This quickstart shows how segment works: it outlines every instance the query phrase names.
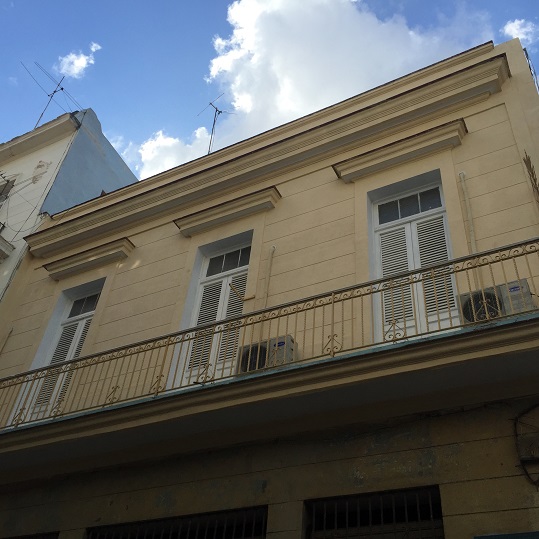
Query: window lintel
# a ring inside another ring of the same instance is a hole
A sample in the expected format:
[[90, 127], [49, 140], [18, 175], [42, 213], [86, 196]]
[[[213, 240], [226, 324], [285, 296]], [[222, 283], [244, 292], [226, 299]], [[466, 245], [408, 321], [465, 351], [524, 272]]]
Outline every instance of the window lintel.
[[281, 194], [275, 186], [248, 194], [230, 201], [219, 204], [197, 212], [186, 215], [174, 221], [183, 236], [189, 237], [232, 221], [251, 215], [274, 208], [276, 204], [281, 198]]
[[51, 278], [57, 281], [68, 276], [102, 266], [111, 262], [121, 260], [127, 257], [134, 248], [133, 243], [125, 237], [87, 250], [52, 262], [44, 265], [44, 268], [48, 271]]
[[375, 149], [333, 165], [334, 170], [338, 178], [349, 184], [368, 175], [373, 174], [421, 157], [437, 152], [454, 148], [460, 145], [464, 136], [467, 132], [467, 128], [463, 119], [459, 119], [416, 134]]

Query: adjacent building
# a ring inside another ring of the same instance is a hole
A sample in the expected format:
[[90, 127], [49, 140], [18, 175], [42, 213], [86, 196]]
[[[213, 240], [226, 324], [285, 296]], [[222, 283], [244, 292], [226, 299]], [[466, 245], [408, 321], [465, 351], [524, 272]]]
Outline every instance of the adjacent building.
[[518, 40], [496, 46], [487, 43], [305, 117], [186, 164], [47, 217], [38, 230], [24, 236], [29, 249], [0, 308], [0, 326], [8, 331], [0, 357], [0, 537], [244, 539], [341, 538], [458, 539], [539, 537], [539, 301], [539, 203], [536, 171], [539, 161], [539, 96]]
[[54, 214], [98, 196], [103, 192], [108, 192], [138, 181], [134, 175], [103, 134], [99, 120], [90, 108], [79, 112], [65, 114], [48, 123], [10, 141], [0, 145], [0, 299], [2, 298], [26, 250], [25, 236], [37, 229], [45, 214]]

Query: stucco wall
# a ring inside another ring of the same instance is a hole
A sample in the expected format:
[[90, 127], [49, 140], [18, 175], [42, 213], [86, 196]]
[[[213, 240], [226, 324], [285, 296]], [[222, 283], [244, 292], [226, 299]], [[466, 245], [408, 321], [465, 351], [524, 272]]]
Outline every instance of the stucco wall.
[[[268, 505], [268, 536], [277, 539], [302, 538], [304, 500], [439, 484], [446, 539], [471, 539], [482, 534], [523, 532], [539, 529], [539, 495], [535, 487], [526, 480], [517, 457], [512, 420], [523, 405], [503, 403], [437, 417], [407, 418], [397, 425], [385, 424], [360, 425], [275, 439], [270, 442], [168, 458], [154, 463], [68, 475], [0, 493], [0, 537], [52, 531], [76, 532], [82, 538], [83, 528], [262, 505]], [[151, 444], [145, 449], [151, 452]]]
[[76, 136], [58, 171], [55, 181], [43, 204], [41, 211], [54, 214], [91, 199], [100, 196], [102, 191], [109, 192], [138, 181], [136, 177], [122, 159], [103, 134], [100, 122], [92, 109], [87, 109], [76, 114], [76, 117], [80, 123]]
[[19, 263], [21, 254], [26, 248], [24, 237], [35, 230], [41, 222], [39, 215], [41, 206], [53, 182], [61, 162], [73, 139], [74, 133], [35, 151], [28, 155], [20, 156], [0, 165], [0, 169], [7, 178], [16, 175], [16, 180], [7, 200], [0, 207], [0, 222], [6, 225], [1, 233], [3, 238], [12, 244], [15, 248], [7, 259], [0, 264], [0, 298], [1, 298], [13, 272]]

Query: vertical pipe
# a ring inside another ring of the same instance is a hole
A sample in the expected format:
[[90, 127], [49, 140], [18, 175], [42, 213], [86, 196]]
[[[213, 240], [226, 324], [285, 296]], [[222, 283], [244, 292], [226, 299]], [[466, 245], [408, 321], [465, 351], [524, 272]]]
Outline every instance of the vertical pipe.
[[266, 308], [267, 306], [269, 290], [270, 277], [271, 273], [272, 263], [276, 247], [274, 244], [270, 249], [266, 270], [266, 280], [265, 284], [264, 303], [263, 308]]
[[464, 171], [459, 172], [459, 177], [463, 193], [465, 205], [466, 216], [469, 224], [468, 229], [472, 253], [470, 254], [474, 254], [477, 252], [477, 248], [475, 234], [473, 219], [469, 197], [466, 182], [466, 175]]

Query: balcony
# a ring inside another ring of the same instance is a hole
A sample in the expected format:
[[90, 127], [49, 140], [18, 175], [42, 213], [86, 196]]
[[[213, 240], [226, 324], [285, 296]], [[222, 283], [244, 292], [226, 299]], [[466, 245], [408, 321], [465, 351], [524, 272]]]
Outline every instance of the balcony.
[[[13, 376], [0, 380], [0, 428], [6, 432], [100, 412], [218, 387], [234, 387], [277, 375], [292, 378], [306, 372], [304, 368], [340, 363], [369, 369], [370, 373], [389, 368], [383, 359], [388, 353], [404, 355], [427, 343], [447, 347], [448, 340], [501, 329], [535, 318], [539, 309], [537, 286], [539, 282], [539, 239], [497, 249], [319, 295], [123, 347]], [[496, 348], [496, 340], [489, 345]]]

